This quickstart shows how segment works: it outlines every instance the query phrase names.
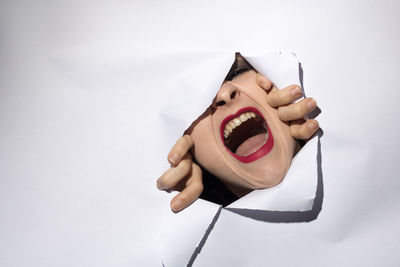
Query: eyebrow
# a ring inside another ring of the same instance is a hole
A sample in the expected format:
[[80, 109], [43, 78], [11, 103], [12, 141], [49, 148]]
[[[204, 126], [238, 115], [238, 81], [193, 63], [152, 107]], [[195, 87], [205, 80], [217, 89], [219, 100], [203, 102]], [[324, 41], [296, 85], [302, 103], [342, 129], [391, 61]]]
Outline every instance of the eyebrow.
[[238, 76], [248, 71], [253, 70], [257, 72], [255, 68], [238, 52], [236, 53], [235, 54], [235, 60], [230, 69], [223, 82], [223, 84], [228, 81], [231, 81]]

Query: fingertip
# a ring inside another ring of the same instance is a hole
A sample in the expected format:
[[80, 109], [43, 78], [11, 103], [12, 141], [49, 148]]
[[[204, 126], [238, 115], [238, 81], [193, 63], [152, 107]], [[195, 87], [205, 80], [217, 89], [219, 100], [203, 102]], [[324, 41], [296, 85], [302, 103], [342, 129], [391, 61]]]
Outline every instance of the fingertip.
[[179, 155], [177, 153], [173, 153], [168, 156], [168, 160], [170, 164], [175, 165], [178, 163], [179, 159]]
[[311, 111], [315, 109], [317, 105], [316, 101], [312, 98], [308, 98], [307, 101], [306, 105], [308, 109], [309, 110]]
[[301, 96], [301, 94], [302, 92], [300, 87], [296, 85], [293, 85], [290, 90], [291, 95], [295, 98]]
[[265, 90], [270, 90], [272, 86], [272, 84], [268, 79], [261, 75], [262, 74], [257, 73], [256, 77], [256, 81], [260, 87], [261, 87]]
[[183, 207], [182, 202], [178, 199], [173, 199], [171, 202], [170, 208], [171, 206], [171, 208], [175, 213], [181, 211]]
[[318, 121], [314, 120], [309, 120], [307, 124], [307, 128], [311, 131], [316, 131], [319, 127], [319, 125]]
[[159, 190], [166, 190], [167, 188], [167, 186], [163, 184], [163, 183], [158, 180], [157, 181], [156, 185]]

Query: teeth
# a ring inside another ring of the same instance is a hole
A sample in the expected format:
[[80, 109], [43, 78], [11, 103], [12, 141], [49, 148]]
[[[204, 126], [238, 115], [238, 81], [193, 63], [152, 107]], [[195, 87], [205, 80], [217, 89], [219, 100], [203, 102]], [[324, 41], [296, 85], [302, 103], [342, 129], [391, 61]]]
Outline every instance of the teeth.
[[230, 137], [229, 136], [237, 126], [251, 118], [255, 118], [256, 116], [257, 115], [253, 112], [246, 112], [244, 113], [243, 113], [238, 117], [233, 118], [233, 119], [226, 124], [224, 131], [224, 137], [226, 138]]
[[225, 129], [224, 132], [224, 136], [226, 139], [229, 135], [230, 134], [228, 130]]

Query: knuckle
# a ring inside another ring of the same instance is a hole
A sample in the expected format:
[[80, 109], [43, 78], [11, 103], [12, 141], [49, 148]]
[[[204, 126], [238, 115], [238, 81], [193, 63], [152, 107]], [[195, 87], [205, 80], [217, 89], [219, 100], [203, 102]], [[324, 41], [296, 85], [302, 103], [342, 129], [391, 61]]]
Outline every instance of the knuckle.
[[193, 164], [192, 169], [193, 167], [193, 172], [197, 174], [200, 174], [200, 179], [201, 177], [201, 169], [197, 164]]
[[188, 196], [189, 194], [191, 198], [195, 199], [199, 197], [203, 190], [203, 184], [199, 182], [192, 182], [188, 187]]
[[307, 139], [311, 134], [307, 127], [305, 125], [299, 129], [299, 138], [303, 139]]
[[289, 89], [283, 90], [280, 91], [280, 102], [283, 104], [288, 104], [293, 100], [293, 96], [290, 92], [290, 87]]
[[304, 105], [301, 103], [297, 103], [292, 105], [291, 104], [290, 109], [291, 117], [294, 119], [298, 119], [304, 117], [305, 113], [305, 105]]
[[311, 137], [313, 133], [314, 132], [310, 132], [309, 130], [304, 130], [302, 135], [302, 139], [307, 139]]
[[183, 154], [184, 148], [182, 143], [177, 143], [174, 147], [173, 151], [170, 151], [176, 153], [177, 153], [181, 155]]
[[182, 137], [180, 138], [176, 141], [174, 147], [173, 145], [173, 149], [175, 149], [180, 146], [180, 145], [182, 141]]
[[274, 99], [278, 98], [279, 96], [279, 91], [275, 88], [273, 88], [270, 93], [271, 97]]
[[182, 139], [184, 143], [187, 147], [188, 148], [192, 146], [193, 142], [192, 138], [188, 135], [184, 135], [182, 138]]
[[178, 165], [177, 168], [181, 169], [179, 170], [186, 173], [189, 172], [191, 166], [191, 162], [189, 160], [185, 159], [186, 160], [182, 160]]
[[200, 195], [204, 188], [202, 180], [202, 175], [201, 170], [199, 166], [195, 164], [193, 164], [192, 167], [192, 173], [191, 182], [190, 186], [193, 193], [197, 195]]
[[304, 131], [301, 126], [297, 126], [295, 127], [291, 127], [291, 134], [293, 138], [298, 139], [304, 139], [306, 138], [304, 132]]
[[262, 85], [262, 78], [260, 74], [258, 72], [256, 75], [256, 83], [262, 87], [263, 83]]
[[298, 134], [298, 127], [295, 126], [297, 125], [291, 125], [289, 129], [290, 131], [291, 136], [295, 138], [297, 138]]
[[192, 157], [190, 153], [191, 152], [186, 151], [186, 153], [183, 157], [183, 159], [189, 162], [190, 163], [192, 163]]
[[278, 107], [278, 115], [281, 120], [287, 121], [288, 119], [288, 111], [290, 111], [290, 108], [285, 106], [280, 106], [282, 107]]
[[171, 154], [177, 154], [182, 157], [183, 155], [187, 153], [187, 152], [193, 144], [192, 138], [188, 135], [185, 135], [179, 139], [178, 140], [172, 149], [170, 153]]
[[284, 94], [284, 97], [283, 95], [282, 99], [285, 104], [291, 103], [293, 99], [293, 95], [288, 91], [287, 90]]
[[186, 140], [185, 141], [185, 136], [180, 137], [177, 141], [176, 140], [175, 147], [182, 147], [184, 144]]
[[277, 93], [271, 93], [271, 95], [268, 95], [267, 101], [268, 99], [268, 104], [273, 107], [275, 107], [279, 106], [279, 100], [278, 102], [279, 97], [277, 97]]
[[270, 90], [272, 86], [271, 80], [270, 82], [267, 78], [266, 78], [260, 74], [258, 72], [256, 75], [256, 80], [257, 84], [265, 90]]
[[200, 195], [201, 193], [204, 189], [204, 185], [202, 183], [198, 183], [197, 186], [197, 190], [199, 193]]

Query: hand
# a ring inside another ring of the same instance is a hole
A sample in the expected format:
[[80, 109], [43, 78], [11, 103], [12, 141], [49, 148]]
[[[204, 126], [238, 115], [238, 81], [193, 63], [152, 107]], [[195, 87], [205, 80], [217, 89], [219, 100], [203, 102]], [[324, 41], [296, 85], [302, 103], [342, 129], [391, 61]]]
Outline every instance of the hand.
[[171, 190], [182, 191], [172, 199], [170, 204], [171, 208], [174, 212], [178, 212], [189, 206], [192, 203], [200, 196], [203, 190], [202, 175], [200, 167], [192, 161], [191, 155], [189, 150], [193, 147], [193, 140], [189, 135], [185, 135], [179, 139], [173, 147], [168, 155], [168, 160], [171, 166], [157, 181], [157, 189], [169, 191]]
[[270, 81], [260, 74], [257, 74], [256, 80], [258, 85], [264, 89], [268, 93], [267, 100], [269, 105], [278, 109], [279, 118], [283, 121], [290, 123], [290, 132], [293, 138], [307, 140], [318, 130], [319, 126], [318, 122], [314, 119], [306, 119], [309, 113], [313, 111], [318, 106], [315, 100], [311, 98], [306, 98], [296, 103], [292, 103], [303, 95], [301, 89], [298, 85], [292, 85], [280, 90], [274, 87]]

